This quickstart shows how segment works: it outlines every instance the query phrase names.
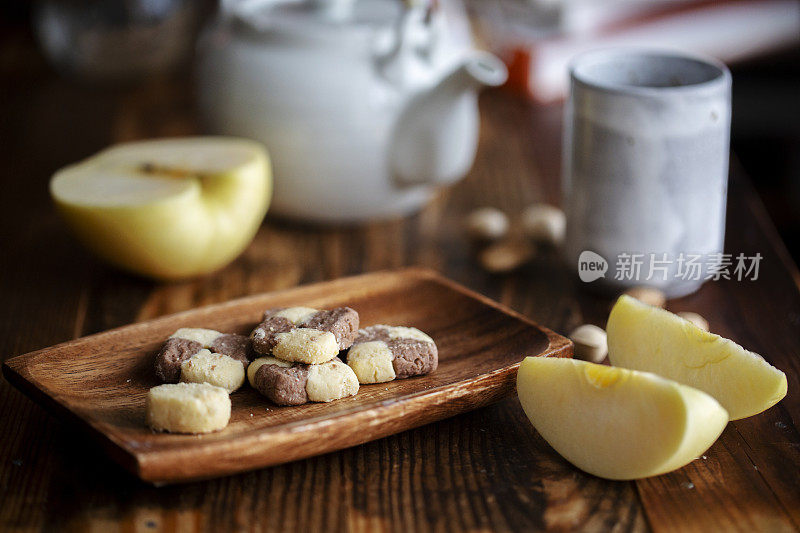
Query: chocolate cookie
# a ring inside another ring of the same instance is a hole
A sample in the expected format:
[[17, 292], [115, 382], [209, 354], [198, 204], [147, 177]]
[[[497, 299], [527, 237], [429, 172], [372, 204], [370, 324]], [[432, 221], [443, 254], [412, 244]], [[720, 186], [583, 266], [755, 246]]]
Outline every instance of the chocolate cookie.
[[319, 364], [330, 360], [342, 350], [351, 346], [358, 330], [359, 322], [358, 312], [348, 307], [342, 307], [330, 310], [320, 310], [304, 307], [292, 307], [266, 310], [262, 321], [252, 332], [250, 337], [254, 351], [263, 355], [272, 355], [285, 361], [309, 364]]
[[255, 355], [252, 350], [250, 341], [248, 336], [237, 334], [221, 334], [208, 345], [208, 349], [214, 353], [219, 353], [227, 355], [232, 358], [241, 362], [246, 368]]
[[328, 402], [356, 394], [359, 388], [358, 381], [352, 370], [337, 357], [322, 364], [313, 364], [291, 363], [269, 356], [255, 359], [248, 370], [248, 379], [253, 387], [277, 405], [298, 405], [310, 402]]
[[203, 349], [216, 353], [222, 353], [242, 363], [246, 369], [249, 364], [251, 352], [249, 338], [243, 335], [231, 334], [224, 334], [214, 330], [198, 328], [180, 328], [163, 344], [154, 362], [156, 376], [165, 383], [176, 383], [180, 380], [181, 370], [181, 364], [195, 355]]
[[347, 353], [347, 364], [352, 368], [361, 384], [378, 383], [430, 373], [438, 367], [438, 351], [435, 343], [429, 336], [416, 328], [375, 325], [360, 330], [352, 346]]

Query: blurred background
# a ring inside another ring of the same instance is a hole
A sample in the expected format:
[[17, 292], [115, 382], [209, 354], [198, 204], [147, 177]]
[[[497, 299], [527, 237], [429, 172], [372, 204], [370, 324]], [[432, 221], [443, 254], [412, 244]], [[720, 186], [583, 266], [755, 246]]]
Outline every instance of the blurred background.
[[543, 105], [562, 99], [567, 87], [566, 64], [575, 53], [603, 46], [636, 45], [677, 48], [713, 56], [727, 63], [733, 74], [731, 149], [750, 176], [796, 262], [800, 261], [800, 47], [800, 3], [792, 0], [611, 0], [604, 2], [589, 0], [473, 0], [469, 4], [477, 17], [479, 32], [493, 48], [500, 50], [511, 66], [510, 86]]
[[[800, 30], [800, 3], [793, 0], [605, 0], [467, 0], [465, 5], [478, 47], [491, 51], [504, 60], [509, 69], [509, 82], [502, 88], [543, 107], [559, 104], [567, 88], [566, 64], [574, 54], [590, 48], [619, 45], [647, 45], [678, 48], [714, 56], [728, 63], [733, 73], [732, 151], [750, 176], [796, 261], [800, 260]], [[43, 185], [50, 172], [64, 163], [59, 154], [60, 139], [75, 127], [90, 132], [87, 109], [113, 105], [122, 94], [124, 102], [136, 108], [137, 118], [146, 122], [149, 103], [137, 100], [136, 86], [149, 85], [170, 93], [176, 80], [192, 88], [196, 42], [203, 27], [219, 17], [220, 5], [214, 0], [127, 0], [109, 3], [87, 0], [43, 0], [35, 2], [9, 2], [0, 7], [0, 63], [4, 161], [12, 160], [28, 147], [25, 138], [49, 141], [47, 153], [40, 153]], [[158, 116], [164, 135], [182, 134], [191, 128], [180, 122], [185, 113], [176, 112], [174, 116]], [[136, 122], [104, 125], [117, 130], [117, 138], [136, 138]], [[48, 117], [21, 116], [16, 102], [32, 100], [37, 101], [37, 113]], [[52, 94], [69, 95], [59, 101], [74, 101], [75, 108], [54, 108]], [[99, 148], [85, 135], [86, 155]], [[37, 130], [37, 121], [48, 124], [48, 131]], [[195, 101], [185, 101], [182, 105], [193, 106]]]
[[544, 105], [562, 99], [567, 87], [566, 64], [575, 53], [602, 46], [635, 45], [677, 48], [713, 56], [727, 63], [733, 74], [731, 149], [750, 176], [796, 262], [800, 261], [800, 93], [800, 3], [793, 0], [610, 0], [606, 3], [587, 0], [489, 0], [469, 2], [473, 12], [477, 13], [478, 27], [488, 43], [500, 50], [511, 66], [510, 86]]

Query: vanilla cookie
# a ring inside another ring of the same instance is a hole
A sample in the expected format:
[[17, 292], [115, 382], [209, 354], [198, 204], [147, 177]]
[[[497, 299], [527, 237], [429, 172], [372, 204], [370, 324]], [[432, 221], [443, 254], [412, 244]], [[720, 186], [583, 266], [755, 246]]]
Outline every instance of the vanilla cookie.
[[249, 338], [243, 335], [233, 334], [225, 334], [214, 330], [198, 328], [180, 328], [163, 344], [155, 359], [155, 371], [158, 378], [166, 383], [175, 383], [180, 380], [182, 363], [204, 349], [217, 353], [222, 353], [242, 363], [245, 369], [248, 365], [251, 352]]
[[357, 378], [353, 371], [337, 357], [325, 363], [308, 365], [299, 363], [291, 363], [268, 356], [254, 360], [251, 366], [255, 371], [248, 371], [248, 378], [252, 386], [262, 394], [278, 405], [298, 405], [308, 402], [327, 402], [355, 395], [359, 387]]
[[346, 306], [330, 310], [321, 310], [305, 307], [289, 307], [269, 310], [265, 312], [262, 321], [253, 331], [250, 337], [254, 352], [263, 355], [272, 355], [285, 361], [309, 364], [319, 364], [330, 360], [352, 344], [359, 326], [359, 317], [356, 311]]
[[352, 346], [347, 353], [347, 364], [352, 368], [361, 384], [379, 383], [426, 374], [436, 370], [438, 363], [438, 350], [432, 338], [416, 328], [375, 325], [360, 330]]
[[180, 382], [207, 383], [226, 389], [228, 393], [235, 392], [245, 381], [245, 371], [243, 363], [223, 353], [213, 353], [206, 349], [202, 349], [196, 354], [181, 363]]
[[206, 433], [220, 430], [227, 426], [231, 412], [231, 401], [225, 389], [205, 383], [180, 383], [176, 384], [164, 384], [151, 388], [146, 399], [146, 422], [153, 430], [179, 433]]

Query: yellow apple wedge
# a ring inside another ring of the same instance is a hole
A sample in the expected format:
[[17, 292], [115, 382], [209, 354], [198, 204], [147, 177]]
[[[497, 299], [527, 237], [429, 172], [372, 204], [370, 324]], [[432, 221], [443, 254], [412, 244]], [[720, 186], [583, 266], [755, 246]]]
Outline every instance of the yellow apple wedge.
[[701, 455], [721, 435], [729, 416], [716, 400], [700, 391], [651, 374], [571, 359], [528, 357], [521, 363], [517, 380], [518, 395], [524, 411], [536, 430], [563, 457], [577, 467], [591, 474], [608, 479], [623, 480], [637, 479], [661, 474], [680, 468]]
[[269, 160], [264, 146], [249, 140], [220, 137], [198, 137], [142, 141], [113, 146], [86, 160], [60, 170], [51, 178], [50, 191], [59, 211], [77, 236], [90, 250], [113, 264], [136, 273], [160, 279], [181, 279], [217, 270], [236, 258], [252, 240], [268, 208], [272, 190]]
[[701, 329], [691, 322], [665, 310], [649, 306], [627, 296], [622, 296], [612, 309], [607, 326], [607, 335], [610, 363], [616, 366], [651, 372], [704, 391], [717, 399], [728, 412], [732, 421], [763, 412], [784, 398], [787, 392], [787, 380], [785, 374], [771, 365], [757, 354], [746, 350], [732, 341]]

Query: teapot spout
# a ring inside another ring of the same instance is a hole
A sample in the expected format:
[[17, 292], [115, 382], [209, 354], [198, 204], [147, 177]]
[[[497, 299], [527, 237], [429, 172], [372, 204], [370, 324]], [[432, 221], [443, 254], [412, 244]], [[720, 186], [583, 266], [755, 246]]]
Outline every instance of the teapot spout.
[[399, 116], [395, 125], [390, 154], [390, 165], [396, 183], [400, 186], [452, 183], [463, 177], [472, 165], [477, 147], [479, 121], [477, 106], [477, 93], [482, 87], [502, 85], [506, 80], [508, 73], [504, 64], [494, 55], [484, 52], [475, 52], [446, 74], [433, 86], [414, 95], [406, 104]]
[[486, 87], [496, 87], [505, 83], [509, 72], [503, 62], [494, 55], [487, 52], [475, 51], [467, 58], [453, 71], [441, 80], [438, 86], [451, 88], [457, 91], [462, 91]]

